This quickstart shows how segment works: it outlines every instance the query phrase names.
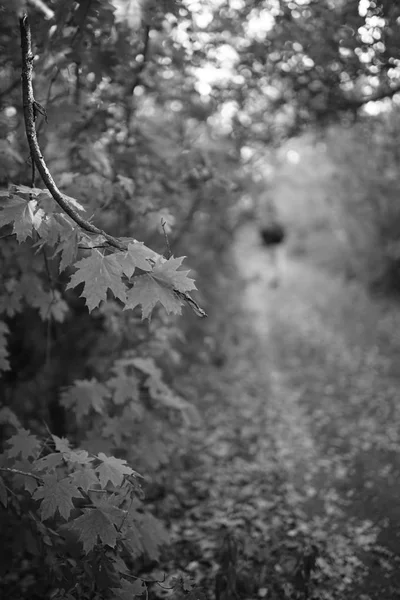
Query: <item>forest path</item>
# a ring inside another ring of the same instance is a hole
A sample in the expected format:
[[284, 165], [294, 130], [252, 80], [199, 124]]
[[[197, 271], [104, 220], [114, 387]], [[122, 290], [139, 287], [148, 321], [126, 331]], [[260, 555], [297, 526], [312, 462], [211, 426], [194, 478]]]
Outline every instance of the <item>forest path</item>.
[[400, 598], [400, 402], [400, 311], [389, 303], [371, 298], [359, 285], [346, 283], [302, 261], [281, 257], [281, 283], [275, 290], [269, 287], [270, 274], [266, 250], [260, 246], [257, 234], [251, 227], [239, 231], [235, 249], [235, 258], [240, 274], [247, 282], [243, 295], [243, 308], [248, 316], [249, 334], [258, 344], [257, 364], [250, 365], [267, 381], [270, 388], [265, 409], [279, 464], [286, 474], [289, 502], [299, 508], [299, 521], [290, 534], [295, 538], [301, 532], [316, 542], [323, 542], [324, 551], [320, 555], [315, 576], [318, 580], [318, 568], [327, 576], [332, 573], [332, 598], [389, 599]]

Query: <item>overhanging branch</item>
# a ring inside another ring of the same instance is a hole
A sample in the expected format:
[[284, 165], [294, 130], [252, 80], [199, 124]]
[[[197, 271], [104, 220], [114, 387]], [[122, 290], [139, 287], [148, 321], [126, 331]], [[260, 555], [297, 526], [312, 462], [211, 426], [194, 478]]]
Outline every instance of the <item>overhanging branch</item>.
[[[47, 166], [38, 142], [35, 122], [38, 113], [44, 113], [44, 109], [35, 101], [32, 81], [33, 77], [33, 60], [31, 32], [28, 16], [25, 12], [20, 19], [20, 24], [22, 59], [22, 71], [21, 75], [23, 107], [25, 126], [32, 162], [36, 167], [46, 187], [56, 202], [69, 217], [86, 232], [102, 236], [110, 246], [121, 251], [127, 251], [127, 244], [97, 227], [82, 217], [71, 204], [58, 188]], [[189, 295], [174, 289], [174, 293], [182, 300], [186, 302], [198, 316], [204, 317], [206, 314]]]
[[88, 232], [93, 234], [102, 235], [110, 245], [120, 250], [126, 249], [120, 241], [95, 226], [81, 216], [64, 196], [58, 188], [48, 168], [42, 153], [38, 142], [35, 123], [37, 115], [42, 109], [35, 100], [34, 96], [32, 80], [33, 72], [33, 57], [31, 41], [31, 31], [27, 15], [25, 14], [20, 20], [22, 59], [22, 87], [23, 109], [26, 133], [32, 160], [39, 172], [45, 185], [58, 205], [83, 229]]

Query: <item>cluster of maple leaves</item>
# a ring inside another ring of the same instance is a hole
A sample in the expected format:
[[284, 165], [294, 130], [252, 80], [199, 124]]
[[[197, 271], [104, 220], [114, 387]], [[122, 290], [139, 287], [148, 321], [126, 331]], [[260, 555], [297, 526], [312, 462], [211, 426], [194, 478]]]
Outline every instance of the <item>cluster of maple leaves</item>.
[[[40, 439], [22, 426], [8, 407], [0, 410], [0, 426], [13, 427], [15, 432], [6, 440], [4, 453], [0, 455], [0, 506], [22, 515], [26, 508], [49, 555], [55, 581], [62, 581], [64, 568], [82, 582], [79, 589], [71, 585], [54, 593], [57, 600], [90, 596], [85, 586], [90, 579], [86, 576], [94, 563], [101, 563], [102, 578], [106, 572], [106, 588], [119, 600], [145, 593], [145, 582], [130, 574], [129, 565], [143, 554], [151, 560], [158, 560], [160, 548], [167, 540], [167, 534], [161, 523], [144, 509], [140, 475], [128, 465], [127, 461], [90, 448], [72, 448], [68, 440], [51, 434], [45, 439]], [[109, 292], [123, 304], [124, 310], [141, 306], [142, 318], [150, 318], [153, 309], [158, 302], [170, 313], [180, 313], [182, 300], [177, 293], [195, 289], [194, 280], [188, 277], [188, 271], [180, 270], [183, 258], [164, 258], [134, 239], [120, 238], [127, 251], [109, 247], [101, 236], [87, 233], [56, 206], [48, 190], [13, 185], [9, 190], [0, 192], [0, 227], [7, 226], [22, 246], [31, 238], [28, 251], [50, 249], [60, 273], [71, 267], [75, 268], [67, 286], [71, 288], [83, 284], [82, 294], [90, 312], [106, 300]], [[163, 380], [162, 373], [152, 358], [128, 355], [115, 361], [108, 378], [76, 381], [61, 393], [60, 404], [73, 416], [81, 429], [94, 432], [104, 440], [109, 439], [113, 448], [118, 448], [146, 418], [140, 400], [140, 388], [146, 389], [150, 398], [163, 407], [180, 412], [186, 422], [198, 418], [190, 404], [173, 392]], [[19, 279], [15, 276], [5, 278], [5, 293], [0, 310], [9, 317], [21, 311], [24, 303], [38, 309], [42, 318], [63, 321], [69, 307], [57, 289], [47, 289], [37, 274], [23, 272]], [[6, 342], [9, 331], [5, 322], [0, 320], [0, 371], [9, 369]], [[77, 211], [84, 210], [74, 198], [67, 198]], [[96, 586], [98, 573], [93, 574]], [[81, 251], [86, 254], [78, 260]], [[55, 556], [63, 558], [57, 563]]]
[[[7, 440], [7, 450], [0, 456], [0, 502], [6, 509], [10, 503], [17, 506], [22, 503], [24, 496], [31, 499], [32, 520], [37, 512], [45, 526], [40, 530], [48, 548], [60, 551], [60, 544], [66, 553], [70, 552], [72, 543], [79, 544], [85, 555], [95, 552], [102, 552], [109, 565], [111, 583], [115, 574], [128, 577], [120, 582], [120, 586], [112, 590], [115, 598], [125, 598], [128, 591], [131, 595], [143, 593], [145, 584], [139, 579], [129, 580], [129, 569], [120, 555], [135, 557], [145, 554], [155, 561], [159, 555], [159, 546], [167, 541], [167, 535], [161, 523], [150, 514], [142, 511], [141, 500], [143, 495], [140, 483], [142, 477], [122, 460], [100, 452], [96, 455], [91, 455], [84, 449], [72, 449], [68, 440], [51, 434], [47, 440], [42, 440], [21, 427], [10, 410], [5, 408], [0, 411], [0, 422], [14, 423], [17, 432]], [[60, 591], [58, 598], [67, 597]]]
[[[180, 314], [182, 302], [176, 291], [183, 293], [196, 289], [193, 279], [188, 276], [189, 271], [180, 270], [184, 257], [166, 259], [136, 240], [123, 238], [120, 240], [128, 246], [126, 251], [114, 251], [107, 254], [96, 246], [104, 246], [104, 240], [84, 231], [66, 214], [58, 210], [48, 190], [23, 186], [12, 186], [9, 190], [0, 192], [2, 200], [2, 209], [0, 213], [0, 227], [11, 224], [18, 241], [23, 242], [36, 233], [37, 238], [36, 247], [40, 248], [46, 245], [54, 249], [54, 255], [60, 254], [59, 268], [61, 272], [73, 265], [77, 268], [67, 287], [72, 288], [84, 283], [82, 294], [90, 311], [99, 306], [101, 302], [105, 301], [109, 290], [123, 303], [125, 309], [132, 309], [141, 305], [143, 318], [149, 318], [154, 307], [159, 302], [169, 313]], [[79, 248], [88, 251], [89, 255], [76, 262]], [[67, 197], [70, 203], [79, 210], [84, 211], [83, 207], [74, 199]]]
[[[0, 412], [0, 426], [14, 427], [15, 432], [6, 442], [6, 449], [0, 457], [0, 503], [6, 509], [21, 512], [23, 506], [28, 506], [31, 519], [42, 522], [37, 534], [45, 540], [47, 550], [51, 555], [63, 556], [60, 568], [53, 566], [52, 573], [56, 581], [61, 580], [65, 568], [77, 578], [92, 568], [87, 565], [100, 561], [107, 575], [107, 585], [116, 600], [124, 600], [146, 592], [145, 582], [135, 576], [131, 576], [129, 567], [135, 559], [143, 555], [154, 561], [158, 560], [161, 547], [168, 541], [168, 536], [161, 522], [146, 511], [142, 501], [144, 496], [141, 484], [143, 477], [123, 459], [108, 455], [104, 452], [93, 452], [80, 448], [72, 448], [68, 440], [49, 433], [47, 439], [40, 439], [22, 426], [9, 408], [2, 408]], [[61, 403], [75, 418], [81, 430], [91, 423], [92, 432], [98, 427], [104, 439], [112, 438], [115, 446], [126, 446], [126, 436], [131, 437], [136, 423], [142, 423], [144, 409], [140, 401], [140, 386], [146, 387], [151, 398], [167, 408], [180, 411], [186, 420], [197, 419], [194, 408], [186, 401], [174, 393], [162, 378], [162, 373], [152, 358], [128, 357], [115, 360], [110, 377], [103, 382], [96, 380], [79, 380], [61, 393]], [[57, 591], [56, 600], [70, 600], [76, 598], [67, 587]], [[109, 417], [110, 408], [120, 412], [113, 418]], [[85, 597], [85, 589], [74, 590], [81, 597]], [[97, 570], [93, 575], [97, 586]]]

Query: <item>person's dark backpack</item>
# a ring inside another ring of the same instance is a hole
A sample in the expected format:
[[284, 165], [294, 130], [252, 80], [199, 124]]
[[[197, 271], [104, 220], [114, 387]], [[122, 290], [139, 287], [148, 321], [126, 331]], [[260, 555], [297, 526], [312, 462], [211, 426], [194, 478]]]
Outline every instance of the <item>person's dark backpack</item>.
[[273, 222], [260, 228], [260, 237], [261, 235], [263, 245], [268, 246], [266, 247], [276, 246], [282, 243], [286, 237], [286, 233], [285, 228], [281, 224], [277, 222]]

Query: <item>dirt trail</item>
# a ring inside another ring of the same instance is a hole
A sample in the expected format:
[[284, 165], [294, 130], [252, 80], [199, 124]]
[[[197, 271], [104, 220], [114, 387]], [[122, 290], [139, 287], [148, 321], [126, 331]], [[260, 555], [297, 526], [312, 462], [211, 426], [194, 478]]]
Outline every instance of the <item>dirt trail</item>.
[[[250, 334], [259, 342], [260, 354], [256, 368], [267, 378], [272, 387], [266, 409], [274, 434], [279, 460], [287, 475], [288, 487], [304, 513], [302, 527], [309, 530], [314, 539], [327, 537], [332, 547], [331, 557], [338, 553], [337, 564], [329, 567], [341, 570], [344, 583], [333, 597], [388, 600], [400, 597], [400, 403], [400, 310], [386, 302], [371, 299], [357, 284], [347, 284], [303, 262], [281, 257], [281, 285], [276, 290], [269, 287], [268, 261], [253, 229], [249, 228], [240, 232], [234, 251], [240, 275], [248, 281], [243, 296], [243, 307], [249, 317]], [[319, 564], [326, 570], [328, 566], [321, 556]], [[356, 571], [363, 574], [361, 579], [354, 576]]]

